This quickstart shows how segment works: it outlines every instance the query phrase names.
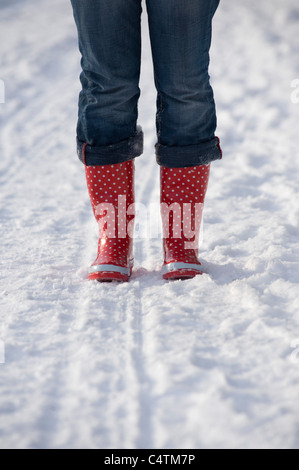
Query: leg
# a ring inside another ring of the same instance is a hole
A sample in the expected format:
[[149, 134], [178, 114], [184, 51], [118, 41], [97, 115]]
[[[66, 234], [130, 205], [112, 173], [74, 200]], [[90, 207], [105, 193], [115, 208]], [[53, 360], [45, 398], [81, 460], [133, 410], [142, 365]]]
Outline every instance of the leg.
[[157, 161], [161, 166], [161, 209], [163, 232], [163, 244], [164, 258], [162, 273], [164, 279], [186, 279], [202, 274], [201, 265], [197, 257], [200, 225], [205, 195], [207, 188], [211, 161], [221, 158], [219, 139], [215, 137], [216, 115], [213, 93], [209, 80], [208, 68], [209, 64], [209, 52], [211, 41], [211, 22], [220, 0], [147, 0], [150, 33], [156, 86], [158, 94], [157, 99], [157, 136], [156, 153]]
[[79, 116], [77, 130], [78, 156], [88, 166], [120, 163], [131, 159], [141, 154], [143, 147], [143, 136], [140, 127], [136, 126], [138, 110], [137, 106], [140, 93], [139, 84], [141, 48], [141, 0], [71, 0], [79, 38], [79, 46], [82, 57], [82, 72], [80, 77], [82, 85], [82, 89], [79, 99]]
[[141, 0], [71, 0], [79, 37], [79, 45], [82, 56], [82, 70], [81, 77], [82, 89], [79, 100], [79, 116], [77, 130], [78, 154], [85, 167], [87, 185], [94, 214], [99, 226], [99, 239], [97, 256], [89, 271], [89, 279], [101, 281], [129, 281], [133, 266], [133, 242], [128, 232], [128, 226], [134, 227], [134, 158], [142, 153], [143, 137], [141, 129], [137, 127], [137, 106], [140, 93], [139, 86], [141, 43], [140, 19], [141, 15]]
[[221, 158], [221, 152], [219, 146], [219, 141], [214, 134], [216, 127], [216, 114], [213, 93], [209, 80], [208, 68], [209, 64], [209, 52], [211, 41], [211, 25], [213, 16], [220, 0], [147, 0], [147, 6], [156, 86], [158, 94], [157, 101], [157, 131], [158, 141], [156, 147], [157, 160], [159, 164], [169, 167], [180, 167], [200, 165]]

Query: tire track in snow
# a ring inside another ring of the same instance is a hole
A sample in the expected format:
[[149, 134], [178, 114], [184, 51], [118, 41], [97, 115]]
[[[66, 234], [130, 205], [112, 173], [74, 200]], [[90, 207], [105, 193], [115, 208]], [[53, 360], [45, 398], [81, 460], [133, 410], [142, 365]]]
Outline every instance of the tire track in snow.
[[[141, 292], [138, 278], [134, 280], [130, 286], [120, 286], [122, 299], [115, 292], [115, 286], [111, 287], [97, 284], [90, 285], [83, 280], [87, 270], [83, 267], [78, 273], [80, 280], [77, 286], [79, 293], [73, 288], [72, 308], [68, 305], [73, 314], [65, 325], [57, 326], [56, 337], [62, 327], [67, 338], [70, 330], [71, 336], [61, 350], [61, 355], [69, 359], [53, 367], [51, 376], [41, 388], [48, 391], [35, 427], [39, 430], [39, 437], [34, 446], [65, 446], [72, 445], [102, 447], [147, 445], [151, 444], [151, 412], [147, 411], [151, 402], [146, 374], [144, 370]], [[71, 214], [79, 222], [82, 238], [77, 249], [81, 249], [79, 265], [86, 267], [93, 258], [97, 241], [97, 228], [93, 221], [89, 202], [85, 193], [84, 173], [74, 169], [76, 164], [72, 162], [72, 177], [68, 176], [70, 188], [78, 186], [77, 177], [83, 182], [78, 185], [83, 197], [79, 209], [76, 204]], [[69, 424], [75, 415], [82, 424], [80, 433], [76, 433]], [[152, 185], [150, 173], [143, 191], [143, 197]], [[99, 421], [112, 423], [107, 430]], [[136, 430], [127, 434], [128, 422], [132, 422], [130, 428]], [[58, 429], [61, 442], [54, 441]], [[88, 377], [94, 377], [94, 387], [89, 382]], [[81, 387], [87, 375], [86, 388]], [[60, 423], [67, 423], [63, 428], [59, 430]], [[88, 391], [94, 388], [91, 399]], [[82, 403], [86, 403], [86, 407], [82, 409]], [[97, 413], [102, 418], [96, 419]], [[111, 366], [108, 371], [106, 364]]]
[[[146, 442], [150, 442], [151, 427], [150, 422], [150, 416], [146, 413], [148, 398], [147, 386], [143, 361], [143, 346], [140, 301], [140, 288], [138, 280], [129, 285], [106, 285], [86, 282], [81, 289], [81, 300], [76, 311], [77, 319], [73, 325], [79, 347], [77, 354], [77, 360], [69, 360], [73, 367], [69, 369], [71, 388], [76, 391], [76, 402], [71, 410], [64, 412], [58, 421], [65, 422], [67, 415], [78, 416], [79, 422], [88, 423], [85, 430], [81, 430], [79, 434], [74, 436], [70, 441], [81, 446], [100, 448], [134, 448], [139, 446], [140, 436], [145, 434]], [[69, 410], [66, 402], [62, 410]], [[81, 387], [85, 381], [85, 387]]]

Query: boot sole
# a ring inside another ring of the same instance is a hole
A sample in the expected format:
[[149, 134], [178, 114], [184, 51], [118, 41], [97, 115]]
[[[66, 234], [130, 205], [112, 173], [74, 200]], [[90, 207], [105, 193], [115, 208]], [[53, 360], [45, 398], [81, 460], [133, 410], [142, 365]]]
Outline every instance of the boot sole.
[[162, 268], [162, 275], [163, 279], [168, 280], [180, 280], [189, 279], [193, 278], [198, 275], [203, 275], [202, 271], [197, 267], [201, 265], [190, 264], [181, 262], [172, 262], [174, 263], [165, 264]]
[[102, 265], [100, 266], [93, 266], [90, 268], [89, 277], [88, 275], [89, 280], [96, 280], [99, 282], [111, 282], [115, 281], [120, 282], [128, 282], [132, 273], [132, 268], [127, 268], [119, 266], [111, 265]]

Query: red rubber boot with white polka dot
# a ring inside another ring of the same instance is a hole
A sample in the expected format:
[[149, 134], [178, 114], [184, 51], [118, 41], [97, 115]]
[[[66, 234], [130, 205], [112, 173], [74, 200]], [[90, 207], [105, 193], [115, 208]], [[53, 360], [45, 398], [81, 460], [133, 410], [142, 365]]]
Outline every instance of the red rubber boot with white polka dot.
[[117, 164], [100, 166], [85, 166], [87, 185], [94, 214], [99, 226], [99, 240], [97, 257], [89, 270], [89, 279], [101, 281], [128, 281], [131, 275], [133, 267], [133, 239], [134, 219], [135, 215], [134, 210], [134, 159], [126, 162]]
[[210, 165], [203, 165], [194, 167], [172, 168], [160, 167], [161, 189], [161, 209], [163, 232], [163, 240], [164, 262], [162, 268], [162, 274], [164, 279], [186, 279], [202, 274], [201, 265], [198, 259], [198, 250], [200, 227], [205, 196], [209, 178]]

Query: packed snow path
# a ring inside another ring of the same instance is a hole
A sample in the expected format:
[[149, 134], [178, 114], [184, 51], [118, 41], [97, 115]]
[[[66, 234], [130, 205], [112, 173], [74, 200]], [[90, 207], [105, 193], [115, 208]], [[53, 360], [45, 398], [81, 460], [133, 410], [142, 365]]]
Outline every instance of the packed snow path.
[[[0, 448], [299, 448], [299, 354], [298, 155], [298, 126], [299, 106], [295, 80], [299, 79], [298, 25], [299, 9], [297, 0], [262, 2], [257, 0], [223, 1], [215, 17], [211, 72], [218, 112], [218, 131], [224, 151], [224, 160], [213, 164], [205, 211], [201, 256], [206, 274], [193, 280], [165, 283], [160, 277], [161, 243], [159, 238], [138, 238], [135, 244], [136, 266], [131, 283], [119, 285], [87, 282], [87, 267], [95, 256], [97, 236], [86, 189], [82, 164], [77, 160], [75, 146], [79, 65], [76, 33], [69, 1], [56, 0], [22, 0], [2, 0], [0, 8], [1, 54], [0, 79], [5, 83], [5, 103], [0, 105], [1, 264], [0, 287], [0, 359], [6, 363], [0, 364]], [[145, 8], [143, 14], [143, 59], [139, 121], [145, 131], [145, 153], [136, 162], [136, 185], [137, 201], [147, 206], [159, 202], [159, 170], [154, 158], [155, 128], [155, 98]]]

